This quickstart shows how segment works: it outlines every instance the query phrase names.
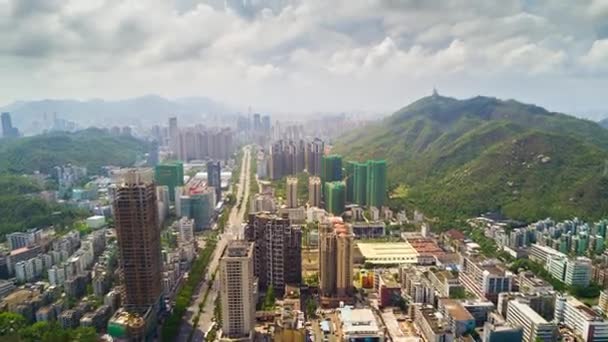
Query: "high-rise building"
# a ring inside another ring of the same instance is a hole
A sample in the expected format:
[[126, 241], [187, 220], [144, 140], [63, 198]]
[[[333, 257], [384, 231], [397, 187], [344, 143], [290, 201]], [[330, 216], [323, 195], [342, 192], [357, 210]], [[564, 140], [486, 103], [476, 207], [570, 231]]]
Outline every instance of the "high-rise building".
[[298, 206], [297, 187], [298, 189], [298, 178], [294, 177], [287, 177], [286, 181], [286, 185], [287, 207], [290, 208], [297, 208]]
[[367, 205], [367, 174], [368, 168], [367, 163], [357, 163], [354, 165], [354, 169], [353, 174], [354, 174], [353, 185], [353, 202], [360, 205]]
[[253, 116], [253, 127], [256, 132], [259, 132], [262, 128], [261, 116], [259, 113], [255, 113]]
[[352, 161], [348, 161], [344, 166], [344, 180], [346, 184], [346, 202], [350, 203], [354, 202], [354, 171], [357, 163]]
[[343, 222], [341, 218], [337, 217], [328, 217], [320, 225], [319, 271], [320, 290], [322, 298], [321, 302], [325, 306], [336, 306], [340, 301], [347, 302], [352, 302], [353, 288], [353, 237], [350, 225]]
[[326, 156], [323, 156], [321, 160], [321, 178], [323, 183], [331, 182], [336, 181], [341, 181], [343, 177], [342, 176], [342, 157], [339, 155], [330, 155]]
[[176, 117], [173, 117], [169, 118], [169, 147], [171, 151], [174, 155], [178, 155], [181, 147], [180, 138], [179, 134], [180, 135], [178, 126], [177, 119]]
[[322, 190], [321, 184], [321, 180], [319, 177], [315, 176], [311, 176], [310, 178], [309, 176], [309, 189], [308, 187], [309, 195], [309, 204], [311, 207], [315, 207], [320, 208], [321, 206], [321, 194]]
[[209, 161], [207, 164], [207, 181], [209, 186], [214, 187], [216, 196], [216, 201], [221, 201], [221, 168], [219, 160], [218, 162]]
[[179, 212], [179, 216], [183, 217], [187, 217], [194, 220], [194, 226], [196, 231], [201, 231], [210, 228], [210, 224], [215, 206], [215, 192], [210, 189], [212, 188], [205, 188], [198, 192], [182, 196], [176, 201], [180, 201]]
[[250, 242], [255, 242], [255, 274], [258, 278], [260, 291], [272, 286], [276, 294], [283, 295], [286, 284], [301, 284], [301, 227], [290, 224], [289, 219], [265, 212], [260, 212], [249, 215], [249, 221], [245, 231], [245, 239]]
[[155, 171], [155, 180], [158, 185], [165, 186], [169, 187], [169, 196], [171, 201], [174, 202], [175, 200], [175, 189], [176, 187], [184, 185], [184, 177], [183, 164], [180, 162], [174, 162], [170, 163], [164, 163], [156, 166]]
[[386, 161], [382, 160], [377, 161], [371, 160], [368, 161], [367, 182], [367, 205], [377, 207], [379, 208], [385, 204], [387, 195], [387, 166]]
[[146, 162], [148, 166], [155, 167], [159, 162], [159, 146], [158, 142], [155, 140], [150, 143], [150, 147], [149, 148]]
[[340, 215], [344, 212], [345, 208], [345, 197], [346, 187], [344, 181], [325, 182], [325, 206], [327, 211], [332, 214], [336, 215]]
[[123, 282], [123, 298], [124, 306], [128, 311], [143, 314], [151, 307], [155, 307], [160, 304], [162, 288], [159, 276], [162, 272], [160, 236], [160, 228], [158, 222], [155, 186], [151, 173], [137, 170], [129, 170], [122, 181], [118, 186], [113, 204], [117, 237], [119, 249], [119, 261]]
[[257, 286], [254, 274], [254, 244], [252, 243], [240, 240], [233, 240], [228, 243], [220, 260], [220, 292], [222, 319], [222, 331], [223, 337], [230, 339], [249, 339], [253, 331], [255, 324], [255, 310], [257, 295]]
[[14, 138], [19, 136], [19, 132], [17, 128], [12, 126], [12, 122], [10, 114], [11, 113], [5, 112], [1, 114], [2, 132], [2, 136], [6, 138]]
[[265, 114], [262, 118], [261, 123], [263, 131], [268, 134], [271, 132], [271, 121], [270, 116], [266, 115]]
[[321, 170], [322, 158], [324, 154], [324, 148], [325, 150], [324, 142], [320, 139], [316, 138], [311, 142], [306, 145], [306, 157], [305, 164], [309, 174], [319, 176], [321, 175]]
[[179, 231], [179, 241], [183, 243], [193, 242], [194, 238], [194, 220], [190, 219], [186, 217], [182, 217], [179, 221], [178, 225]]
[[279, 140], [270, 146], [270, 155], [268, 168], [269, 172], [269, 176], [272, 180], [276, 180], [288, 175], [296, 175], [296, 174], [304, 171], [306, 164], [306, 144], [302, 141], [297, 142], [291, 141]]

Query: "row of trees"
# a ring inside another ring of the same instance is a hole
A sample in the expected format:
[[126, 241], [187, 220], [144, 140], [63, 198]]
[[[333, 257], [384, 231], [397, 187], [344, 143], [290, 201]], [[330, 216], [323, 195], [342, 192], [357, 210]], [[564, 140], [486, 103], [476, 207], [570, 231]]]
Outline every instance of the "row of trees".
[[212, 255], [217, 243], [215, 237], [212, 237], [207, 240], [204, 248], [192, 265], [188, 278], [183, 286], [177, 294], [173, 311], [162, 327], [161, 336], [162, 341], [172, 342], [173, 341], [178, 332], [183, 316], [191, 300], [193, 293], [197, 289], [203, 278]]

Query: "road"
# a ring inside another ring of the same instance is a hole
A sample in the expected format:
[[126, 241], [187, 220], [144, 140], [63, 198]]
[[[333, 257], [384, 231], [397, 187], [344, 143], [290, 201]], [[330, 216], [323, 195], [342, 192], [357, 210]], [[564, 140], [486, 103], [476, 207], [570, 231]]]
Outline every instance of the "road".
[[[242, 226], [242, 219], [245, 212], [248, 201], [250, 187], [251, 147], [246, 145], [243, 149], [243, 156], [238, 183], [233, 186], [233, 192], [236, 188], [236, 202], [229, 214], [230, 215], [224, 233], [220, 236], [206, 275], [203, 281], [196, 292], [184, 318], [185, 320], [180, 330], [178, 341], [186, 341], [193, 324], [193, 319], [198, 311], [208, 287], [208, 281], [217, 270], [219, 265], [219, 260], [224, 249], [228, 241], [239, 238], [243, 238], [244, 234]], [[209, 293], [200, 316], [199, 322], [193, 337], [193, 341], [200, 341], [204, 340], [204, 335], [211, 327], [215, 304], [215, 300], [219, 292], [219, 274], [218, 274]]]

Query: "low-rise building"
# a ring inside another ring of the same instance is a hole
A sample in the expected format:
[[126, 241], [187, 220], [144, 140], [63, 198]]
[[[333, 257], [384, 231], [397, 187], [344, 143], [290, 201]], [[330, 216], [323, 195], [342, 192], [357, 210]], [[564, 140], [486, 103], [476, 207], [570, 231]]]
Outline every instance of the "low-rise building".
[[481, 342], [508, 342], [523, 341], [523, 328], [520, 326], [516, 326], [507, 322], [503, 317], [499, 315], [493, 314], [493, 317], [486, 322], [483, 326], [483, 332], [481, 338]]
[[384, 307], [393, 306], [397, 305], [401, 297], [401, 285], [394, 279], [393, 275], [389, 272], [375, 272], [375, 287], [378, 294], [379, 301], [378, 303], [380, 307]]
[[514, 300], [509, 303], [507, 313], [507, 321], [515, 326], [521, 326], [523, 329], [523, 342], [535, 342], [539, 341], [550, 342], [556, 341], [557, 335], [557, 327], [555, 323], [550, 323], [532, 309], [527, 303]]
[[566, 296], [556, 298], [555, 311], [555, 319], [574, 331], [578, 335], [582, 337], [584, 341], [608, 341], [608, 322], [604, 317], [573, 297]]
[[352, 223], [353, 233], [356, 239], [370, 239], [377, 238], [381, 237], [385, 235], [385, 230], [386, 224], [381, 221], [377, 222], [356, 222]]
[[454, 335], [446, 321], [440, 317], [443, 317], [430, 305], [414, 305], [414, 323], [421, 333], [427, 342], [450, 342], [454, 341]]
[[379, 342], [383, 342], [385, 340], [384, 331], [378, 319], [371, 309], [367, 308], [359, 309], [355, 309], [348, 307], [337, 309], [340, 323], [341, 341], [360, 341], [371, 340]]
[[459, 275], [459, 279], [467, 289], [479, 297], [484, 298], [496, 303], [498, 298], [498, 294], [502, 292], [510, 292], [513, 284], [513, 276], [510, 272], [506, 271], [502, 264], [497, 260], [471, 256], [463, 258], [462, 271]]
[[375, 265], [408, 264], [416, 264], [418, 261], [418, 254], [414, 248], [407, 242], [384, 242], [380, 243], [358, 242], [356, 245], [363, 258], [363, 262]]
[[464, 307], [460, 301], [452, 299], [439, 299], [438, 304], [439, 311], [443, 314], [446, 319], [448, 325], [456, 337], [460, 337], [473, 331], [476, 326], [475, 318]]
[[546, 292], [553, 291], [553, 286], [546, 281], [536, 276], [533, 272], [529, 271], [524, 271], [519, 273], [518, 277], [519, 287], [519, 291], [525, 293], [541, 293]]

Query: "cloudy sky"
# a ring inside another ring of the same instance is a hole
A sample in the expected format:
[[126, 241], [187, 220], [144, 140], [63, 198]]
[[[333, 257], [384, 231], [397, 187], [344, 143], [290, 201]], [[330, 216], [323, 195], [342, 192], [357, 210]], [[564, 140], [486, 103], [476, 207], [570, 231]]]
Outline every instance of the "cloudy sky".
[[608, 0], [500, 0], [198, 0], [0, 0], [0, 104], [18, 100], [48, 98], [100, 98], [115, 99], [154, 93], [169, 97], [202, 95], [236, 106], [299, 112], [353, 110], [390, 111], [430, 92], [435, 84], [441, 93], [457, 97], [468, 97], [480, 94], [537, 103], [554, 110], [578, 112], [594, 109], [608, 110]]

